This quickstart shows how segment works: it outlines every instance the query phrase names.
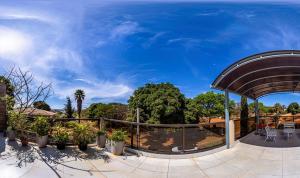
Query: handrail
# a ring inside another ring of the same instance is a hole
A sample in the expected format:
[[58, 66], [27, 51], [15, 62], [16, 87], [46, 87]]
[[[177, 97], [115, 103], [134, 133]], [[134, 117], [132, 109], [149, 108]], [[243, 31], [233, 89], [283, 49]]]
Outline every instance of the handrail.
[[205, 123], [193, 124], [157, 124], [141, 123], [134, 122], [119, 120], [114, 119], [102, 118], [106, 121], [109, 121], [121, 123], [134, 125], [155, 127], [160, 127], [164, 128], [168, 127], [173, 128], [192, 127], [197, 127], [205, 125], [212, 125], [219, 124], [223, 124], [224, 122]]

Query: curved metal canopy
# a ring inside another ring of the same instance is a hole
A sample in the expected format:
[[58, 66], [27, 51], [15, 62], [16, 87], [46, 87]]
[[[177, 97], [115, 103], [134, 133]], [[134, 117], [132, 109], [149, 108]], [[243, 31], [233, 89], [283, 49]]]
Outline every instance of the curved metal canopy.
[[280, 51], [272, 51], [258, 54], [247, 57], [240, 60], [230, 66], [223, 71], [215, 80], [212, 85], [212, 87], [221, 90], [225, 90], [255, 99], [271, 93], [282, 92], [300, 92], [300, 50], [282, 50]]

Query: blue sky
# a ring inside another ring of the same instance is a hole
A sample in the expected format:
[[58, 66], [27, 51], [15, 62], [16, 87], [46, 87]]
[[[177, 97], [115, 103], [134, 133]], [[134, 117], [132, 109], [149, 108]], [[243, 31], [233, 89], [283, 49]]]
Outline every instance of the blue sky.
[[[204, 2], [158, 1], [88, 1], [36, 1], [1, 1], [0, 6], [0, 60], [1, 64], [0, 71], [3, 72], [13, 65], [19, 66], [25, 70], [30, 70], [38, 81], [52, 82], [54, 94], [47, 100], [53, 108], [62, 108], [67, 96], [72, 96], [75, 89], [80, 88], [85, 90], [87, 96], [84, 106], [88, 106], [91, 102], [121, 102], [125, 103], [134, 90], [148, 82], [170, 82], [174, 84], [188, 97], [193, 97], [201, 93], [211, 90], [210, 85], [218, 74], [229, 65], [239, 59], [253, 54], [270, 50], [289, 49], [300, 49], [300, 26], [299, 22], [300, 14], [300, 5], [293, 2], [283, 3], [272, 1], [239, 3], [235, 1]], [[300, 101], [299, 94], [275, 94], [261, 99], [266, 105], [271, 105], [278, 101], [285, 104], [295, 101]], [[239, 100], [238, 96], [232, 95], [232, 99]]]

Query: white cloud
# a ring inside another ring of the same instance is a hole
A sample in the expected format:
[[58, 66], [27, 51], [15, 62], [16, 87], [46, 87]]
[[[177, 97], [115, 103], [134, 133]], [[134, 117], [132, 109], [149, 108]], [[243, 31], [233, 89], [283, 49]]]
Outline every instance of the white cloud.
[[59, 19], [54, 16], [51, 16], [51, 17], [47, 14], [42, 12], [42, 11], [34, 9], [30, 9], [30, 11], [27, 11], [23, 9], [17, 8], [12, 8], [8, 6], [1, 6], [0, 9], [0, 19], [7, 20], [30, 20], [43, 22], [53, 24], [60, 22]]
[[93, 82], [87, 85], [75, 84], [76, 85], [66, 86], [63, 85], [57, 86], [57, 90], [56, 94], [62, 99], [65, 99], [66, 96], [73, 96], [74, 93], [76, 89], [82, 89], [85, 91], [86, 95], [86, 99], [89, 100], [95, 98], [106, 98], [123, 97], [127, 97], [130, 93], [131, 95], [132, 90], [131, 88], [123, 84], [116, 84], [109, 81], [93, 81]]

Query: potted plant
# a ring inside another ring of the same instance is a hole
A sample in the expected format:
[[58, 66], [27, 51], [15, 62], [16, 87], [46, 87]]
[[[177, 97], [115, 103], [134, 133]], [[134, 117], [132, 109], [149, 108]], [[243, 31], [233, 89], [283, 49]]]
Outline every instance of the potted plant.
[[97, 146], [101, 147], [99, 148], [104, 148], [106, 143], [106, 132], [102, 130], [98, 130], [96, 134], [97, 135], [96, 138], [96, 142]]
[[15, 129], [14, 131], [13, 127], [9, 126], [7, 129], [6, 133], [8, 138], [8, 141], [15, 141], [16, 136]]
[[23, 132], [20, 137], [21, 142], [22, 146], [27, 146], [28, 144], [28, 137], [26, 133], [24, 132]]
[[57, 148], [57, 149], [61, 150], [65, 149], [65, 146], [69, 138], [69, 134], [67, 129], [64, 127], [60, 126], [56, 126], [53, 130], [53, 138], [56, 144]]
[[123, 152], [124, 147], [125, 143], [125, 139], [127, 135], [128, 134], [124, 131], [120, 130], [114, 130], [111, 135], [110, 137], [111, 143], [111, 152], [115, 155], [121, 155]]
[[17, 114], [17, 119], [18, 117], [16, 124], [16, 130], [20, 131], [21, 135], [20, 133], [20, 138], [22, 145], [23, 146], [27, 146], [28, 144], [28, 136], [26, 131], [30, 128], [29, 125], [28, 121], [25, 115], [21, 114]]
[[78, 146], [79, 149], [83, 151], [87, 149], [87, 145], [91, 142], [93, 141], [95, 133], [94, 128], [91, 122], [88, 122], [84, 123], [76, 124], [73, 131], [73, 137], [74, 141]]
[[16, 113], [12, 111], [9, 111], [8, 114], [8, 127], [6, 133], [7, 133], [8, 141], [14, 141], [16, 137], [16, 127], [18, 118]]
[[50, 125], [48, 119], [44, 117], [37, 117], [33, 124], [33, 128], [34, 130], [37, 134], [36, 141], [39, 147], [41, 148], [46, 146], [48, 141], [48, 133], [50, 129]]

